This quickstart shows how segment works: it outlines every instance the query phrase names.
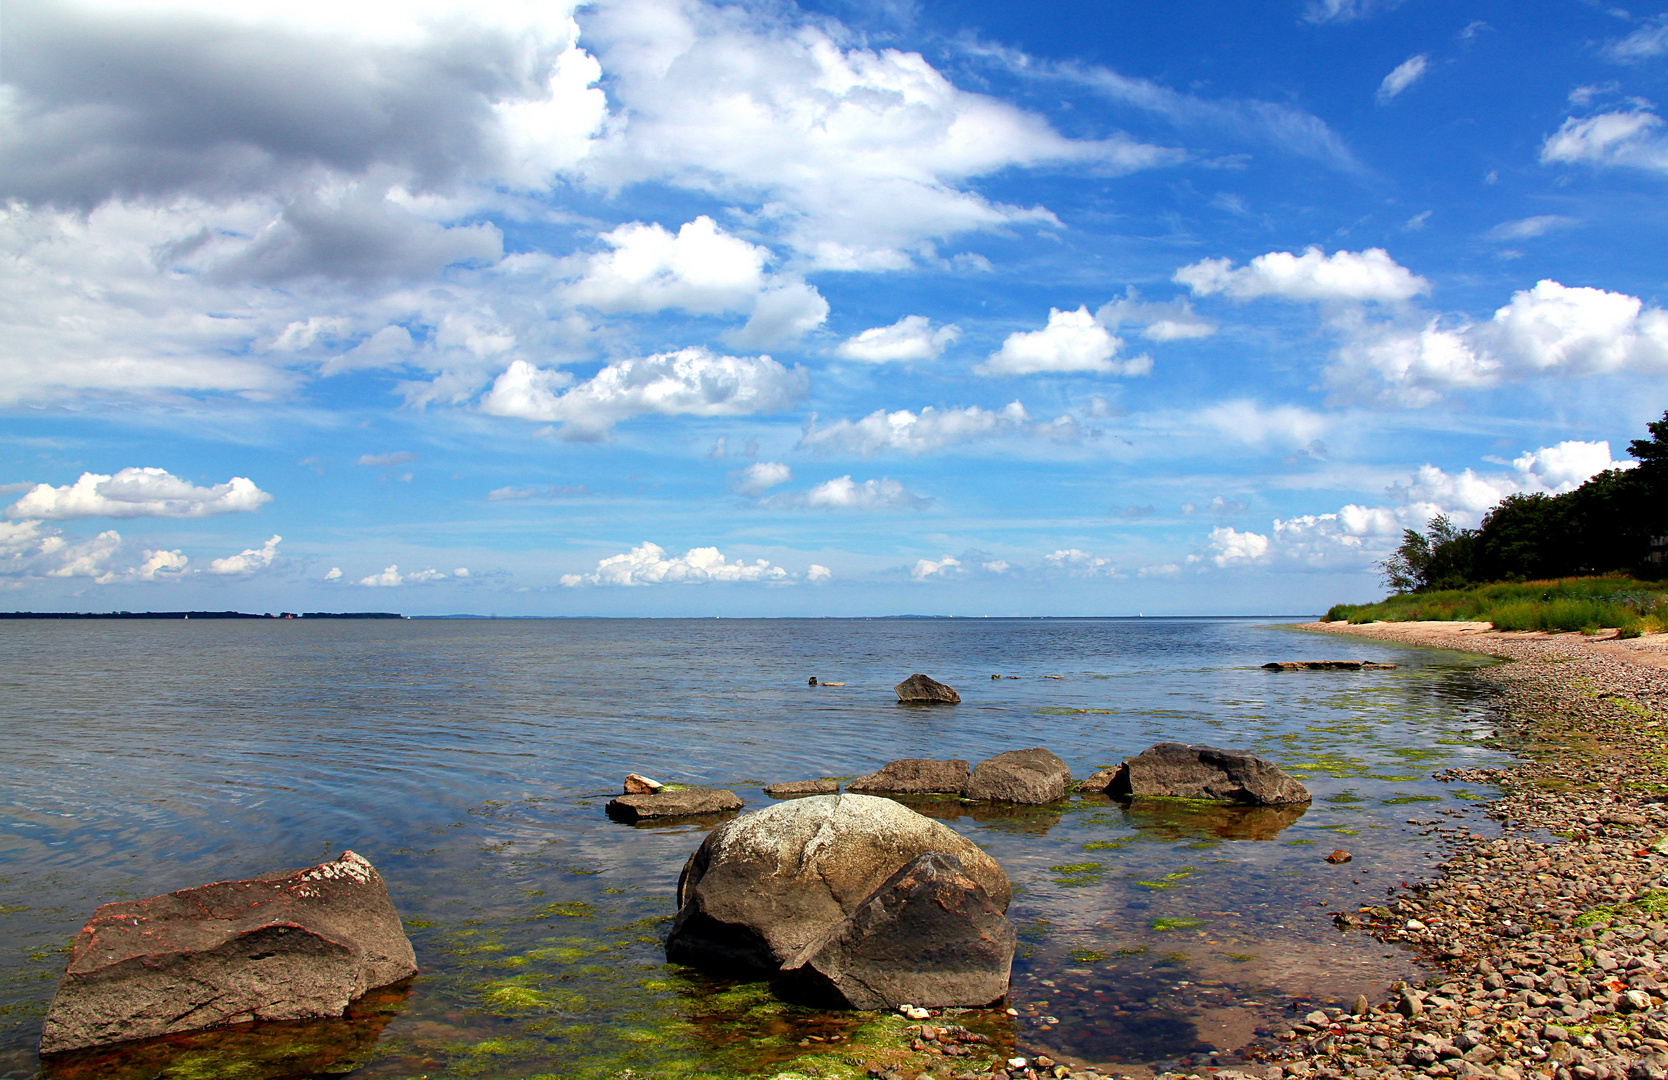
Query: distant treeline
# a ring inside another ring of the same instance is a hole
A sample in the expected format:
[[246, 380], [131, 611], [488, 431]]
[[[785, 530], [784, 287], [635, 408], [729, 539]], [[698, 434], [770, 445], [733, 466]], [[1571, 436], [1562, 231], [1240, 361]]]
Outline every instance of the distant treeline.
[[405, 617], [398, 613], [372, 612], [332, 613], [324, 612], [302, 613], [257, 614], [228, 611], [119, 612], [101, 613], [77, 612], [0, 612], [0, 619], [51, 620], [71, 619], [116, 620], [185, 620], [189, 619], [210, 620], [235, 619], [401, 619]]
[[1397, 593], [1423, 593], [1485, 583], [1550, 579], [1623, 571], [1645, 580], [1658, 580], [1664, 573], [1664, 548], [1668, 541], [1668, 414], [1646, 426], [1651, 438], [1630, 441], [1627, 452], [1640, 463], [1632, 469], [1611, 469], [1596, 475], [1575, 490], [1561, 495], [1513, 494], [1499, 501], [1477, 529], [1459, 529], [1444, 515], [1432, 519], [1424, 534], [1408, 529], [1395, 553], [1381, 564], [1386, 584]]

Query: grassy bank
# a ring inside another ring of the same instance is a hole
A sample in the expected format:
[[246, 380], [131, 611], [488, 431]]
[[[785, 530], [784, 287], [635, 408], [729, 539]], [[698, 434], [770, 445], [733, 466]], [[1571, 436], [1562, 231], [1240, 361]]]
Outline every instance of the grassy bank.
[[1378, 621], [1487, 621], [1499, 630], [1576, 631], [1591, 633], [1613, 627], [1626, 636], [1663, 630], [1668, 618], [1668, 581], [1647, 582], [1624, 576], [1566, 578], [1525, 582], [1503, 582], [1457, 589], [1393, 595], [1378, 603], [1359, 605], [1337, 604], [1327, 614], [1324, 621], [1345, 621], [1356, 624]]

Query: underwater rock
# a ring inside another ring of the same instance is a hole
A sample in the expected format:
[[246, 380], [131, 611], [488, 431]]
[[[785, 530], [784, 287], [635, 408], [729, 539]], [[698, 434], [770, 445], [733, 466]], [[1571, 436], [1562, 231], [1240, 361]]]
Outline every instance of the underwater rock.
[[623, 794], [653, 794], [659, 791], [664, 787], [662, 783], [640, 774], [633, 773], [627, 775], [623, 782]]
[[1070, 769], [1063, 760], [1044, 748], [1036, 747], [1002, 753], [980, 762], [972, 771], [964, 792], [967, 798], [980, 801], [998, 801], [1037, 805], [1061, 799], [1071, 781]]
[[875, 773], [855, 779], [847, 784], [847, 790], [854, 793], [881, 794], [962, 794], [970, 775], [969, 763], [965, 760], [901, 759], [887, 764]]
[[1352, 854], [1342, 849], [1336, 849], [1325, 857], [1325, 861], [1332, 864], [1341, 864], [1351, 862], [1353, 858]]
[[687, 861], [678, 883], [679, 910], [666, 944], [668, 960], [727, 975], [775, 974], [780, 966], [850, 915], [884, 883], [914, 858], [929, 851], [956, 855], [967, 875], [979, 883], [999, 912], [1006, 910], [1011, 892], [1007, 876], [990, 856], [953, 830], [886, 798], [844, 794], [795, 799], [738, 817], [714, 830]]
[[794, 781], [777, 783], [766, 786], [762, 789], [766, 795], [777, 798], [810, 795], [832, 794], [839, 792], [839, 785], [833, 781], [819, 779], [815, 780]]
[[1315, 670], [1388, 670], [1395, 669], [1397, 665], [1392, 663], [1379, 663], [1364, 661], [1342, 660], [1325, 660], [1321, 661], [1295, 661], [1271, 662], [1263, 665], [1263, 669], [1279, 671]]
[[956, 704], [960, 702], [960, 696], [954, 689], [923, 674], [915, 673], [894, 688], [900, 702], [911, 704]]
[[1150, 797], [1195, 799], [1232, 802], [1256, 805], [1277, 805], [1308, 802], [1311, 796], [1305, 787], [1270, 761], [1248, 752], [1169, 742], [1157, 744], [1121, 765], [1107, 793], [1116, 798]]
[[609, 817], [626, 822], [631, 822], [647, 818], [677, 817], [714, 814], [739, 810], [746, 804], [730, 790], [690, 787], [659, 791], [651, 794], [629, 794], [616, 797], [607, 804], [606, 811]]
[[846, 918], [803, 949], [784, 966], [776, 988], [785, 997], [825, 1006], [891, 1010], [906, 1002], [925, 1007], [982, 1007], [1006, 995], [1017, 938], [1015, 928], [979, 882], [969, 875], [955, 855], [929, 851], [917, 856], [885, 881]]
[[368, 861], [350, 851], [331, 863], [99, 906], [78, 936], [65, 974], [46, 1016], [39, 1051], [47, 1054], [251, 1021], [341, 1017], [351, 1002], [371, 989], [403, 980], [417, 972], [414, 953], [380, 876]]

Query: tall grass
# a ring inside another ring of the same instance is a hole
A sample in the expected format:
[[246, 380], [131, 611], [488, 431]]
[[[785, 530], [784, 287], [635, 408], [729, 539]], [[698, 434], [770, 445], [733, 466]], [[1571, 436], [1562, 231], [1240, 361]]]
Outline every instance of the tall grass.
[[1668, 612], [1668, 582], [1645, 582], [1621, 575], [1514, 583], [1504, 582], [1450, 590], [1394, 595], [1374, 604], [1333, 606], [1325, 620], [1358, 623], [1377, 621], [1466, 621], [1491, 622], [1497, 630], [1576, 631], [1592, 633], [1613, 627], [1626, 636], [1663, 629]]

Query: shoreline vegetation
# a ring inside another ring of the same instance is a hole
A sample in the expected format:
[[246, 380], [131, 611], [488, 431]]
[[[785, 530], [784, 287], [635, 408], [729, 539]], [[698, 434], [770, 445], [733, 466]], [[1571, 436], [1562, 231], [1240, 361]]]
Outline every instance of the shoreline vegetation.
[[1477, 673], [1495, 687], [1496, 739], [1524, 760], [1496, 770], [1449, 770], [1437, 779], [1497, 784], [1502, 795], [1486, 809], [1501, 831], [1491, 839], [1466, 828], [1428, 820], [1448, 854], [1431, 879], [1388, 897], [1385, 903], [1337, 913], [1334, 920], [1345, 933], [1364, 933], [1420, 953], [1431, 975], [1420, 981], [1391, 984], [1384, 1000], [1310, 1012], [1275, 1032], [1280, 1047], [1255, 1074], [1274, 1080], [1416, 1080], [1421, 1077], [1492, 1080], [1661, 1080], [1668, 1075], [1668, 746], [1668, 635], [1629, 640], [1493, 631], [1476, 623], [1403, 621], [1364, 624], [1337, 620], [1306, 624], [1303, 629], [1492, 655], [1508, 661]]
[[1631, 638], [1668, 629], [1668, 580], [1651, 581], [1620, 574], [1517, 582], [1507, 581], [1397, 594], [1375, 603], [1334, 605], [1320, 621], [1354, 624], [1446, 621], [1491, 624], [1495, 631], [1577, 632], [1591, 636], [1607, 629], [1618, 630], [1618, 637]]

